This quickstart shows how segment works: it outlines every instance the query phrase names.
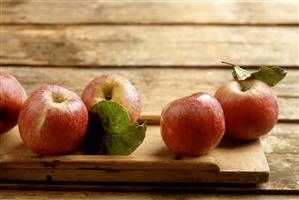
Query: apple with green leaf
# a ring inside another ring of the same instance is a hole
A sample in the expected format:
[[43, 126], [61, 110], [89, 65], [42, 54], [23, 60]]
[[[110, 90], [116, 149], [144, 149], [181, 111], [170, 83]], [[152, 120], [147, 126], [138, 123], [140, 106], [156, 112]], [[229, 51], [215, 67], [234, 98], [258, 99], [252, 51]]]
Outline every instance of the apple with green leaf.
[[26, 146], [37, 153], [46, 155], [63, 154], [69, 153], [75, 150], [78, 145], [82, 142], [86, 133], [88, 124], [88, 112], [86, 107], [80, 98], [77, 94], [63, 87], [55, 85], [44, 85], [34, 91], [31, 95], [25, 102], [20, 112], [19, 121], [19, 129], [21, 137]]
[[89, 124], [87, 134], [84, 143], [87, 153], [94, 154], [117, 155], [129, 155], [143, 142], [145, 135], [146, 127], [145, 123], [140, 125], [137, 121], [140, 115], [141, 109], [141, 102], [140, 95], [130, 81], [120, 75], [114, 74], [104, 74], [94, 79], [87, 85], [82, 94], [82, 99], [89, 111]]
[[200, 92], [174, 101], [169, 104], [163, 109], [160, 121], [162, 139], [172, 152], [179, 156], [199, 156], [207, 153], [219, 144], [225, 132], [225, 123], [224, 114], [220, 104], [214, 97], [206, 93]]
[[275, 125], [278, 119], [279, 109], [278, 101], [276, 96], [270, 87], [276, 84], [285, 77], [286, 71], [279, 67], [261, 67], [260, 70], [252, 73], [239, 67], [239, 66], [232, 64], [235, 68], [233, 74], [234, 80], [229, 81], [224, 84], [216, 91], [215, 96], [220, 103], [224, 111], [226, 127], [226, 135], [242, 140], [251, 140], [256, 139], [263, 135], [267, 134]]
[[0, 70], [0, 134], [4, 133], [8, 131], [16, 125], [18, 121], [19, 112], [23, 104], [27, 97], [26, 93], [23, 87], [15, 77], [8, 73], [4, 71]]
[[129, 80], [117, 74], [104, 74], [92, 80], [85, 88], [83, 92], [81, 97], [87, 108], [90, 111], [95, 104], [104, 100], [112, 101], [117, 103], [123, 107], [128, 113], [129, 119], [129, 123], [135, 123], [138, 119], [140, 115], [141, 111], [141, 99], [139, 93]]

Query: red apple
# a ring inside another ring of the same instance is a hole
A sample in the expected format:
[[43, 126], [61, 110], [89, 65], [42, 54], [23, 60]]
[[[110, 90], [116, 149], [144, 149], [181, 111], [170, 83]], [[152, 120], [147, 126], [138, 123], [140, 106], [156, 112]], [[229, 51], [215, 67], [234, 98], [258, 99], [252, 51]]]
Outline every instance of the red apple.
[[27, 146], [35, 152], [39, 154], [63, 154], [71, 152], [83, 141], [88, 125], [88, 111], [84, 104], [78, 95], [71, 91], [62, 87], [54, 85], [44, 85], [33, 92], [29, 98], [25, 102], [20, 112], [19, 121], [19, 128], [20, 134], [26, 146]]
[[161, 115], [161, 134], [164, 141], [171, 151], [180, 156], [199, 156], [207, 153], [219, 144], [225, 132], [225, 123], [224, 114], [220, 104], [215, 98], [206, 93], [199, 92], [189, 96], [173, 101], [164, 108]]
[[110, 100], [115, 102], [119, 104], [128, 112], [129, 118], [129, 123], [133, 123], [137, 121], [140, 115], [141, 109], [141, 100], [139, 94], [135, 88], [130, 81], [117, 74], [104, 74], [94, 79], [87, 85], [82, 94], [82, 99], [86, 106], [89, 111], [96, 103], [97, 103], [103, 100]]
[[2, 71], [0, 71], [0, 134], [1, 134], [8, 131], [16, 125], [18, 121], [19, 112], [23, 104], [27, 97], [24, 89], [22, 86], [15, 77], [6, 72]]
[[256, 139], [263, 135], [269, 132], [274, 126], [277, 122], [278, 116], [278, 104], [277, 99], [271, 88], [263, 82], [258, 80], [253, 80], [239, 81], [233, 80], [226, 83], [220, 87], [217, 91], [215, 95], [222, 107], [225, 115], [226, 127], [226, 134], [234, 138], [244, 140], [249, 140]]

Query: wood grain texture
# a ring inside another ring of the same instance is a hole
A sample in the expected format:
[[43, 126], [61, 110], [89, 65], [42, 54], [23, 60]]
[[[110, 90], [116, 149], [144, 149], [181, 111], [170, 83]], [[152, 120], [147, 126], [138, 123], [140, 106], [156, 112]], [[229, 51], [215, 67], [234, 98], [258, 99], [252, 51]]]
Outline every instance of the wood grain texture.
[[228, 26], [113, 26], [102, 25], [104, 26], [42, 26], [38, 27], [34, 26], [1, 26], [0, 33], [1, 34], [0, 41], [1, 48], [0, 55], [0, 64], [36, 65], [67, 66], [74, 67], [78, 66], [99, 67], [121, 67], [132, 66], [136, 67], [153, 66], [193, 67], [216, 66], [231, 67], [220, 64], [222, 60], [229, 61], [243, 65], [257, 66], [258, 65], [280, 65], [293, 67], [299, 65], [299, 46], [298, 27], [266, 27], [244, 26], [240, 27]]
[[81, 152], [75, 152], [76, 155], [54, 156], [41, 157], [29, 150], [22, 142], [17, 128], [0, 137], [0, 180], [36, 181], [70, 181], [93, 182], [192, 182], [223, 183], [259, 183], [267, 181], [269, 173], [269, 168], [259, 140], [245, 143], [224, 139], [219, 146], [208, 154], [197, 158], [187, 157], [176, 158], [166, 146], [161, 138], [159, 126], [148, 126], [144, 142], [129, 156], [109, 156], [85, 155]]
[[275, 188], [278, 190], [295, 190], [299, 191], [299, 161], [298, 157], [299, 153], [298, 143], [299, 139], [299, 128], [298, 124], [280, 123], [276, 125], [269, 135], [263, 137], [262, 142], [263, 148], [267, 158], [269, 165], [270, 169], [270, 173], [269, 182], [266, 184], [262, 184], [260, 188], [265, 189]]
[[298, 150], [297, 145], [299, 137], [298, 132], [299, 132], [299, 128], [297, 124], [283, 123], [278, 123], [274, 129], [272, 130], [270, 134], [262, 138], [262, 144], [270, 166], [270, 176], [268, 182], [260, 185], [250, 185], [246, 186], [234, 185], [199, 185], [195, 184], [181, 185], [173, 185], [150, 184], [144, 185], [140, 184], [136, 185], [127, 185], [123, 184], [109, 185], [100, 183], [95, 185], [93, 184], [82, 185], [68, 183], [66, 184], [50, 184], [42, 185], [37, 183], [31, 185], [27, 183], [1, 183], [0, 188], [22, 188], [49, 189], [60, 190], [64, 189], [81, 190], [130, 190], [149, 191], [162, 190], [167, 191], [171, 190], [180, 191], [223, 191], [246, 192], [273, 193], [281, 194], [294, 193], [299, 193], [299, 186], [298, 182], [299, 178], [299, 169]]
[[4, 200], [26, 199], [35, 200], [40, 200], [41, 196], [45, 200], [51, 199], [64, 200], [70, 199], [71, 200], [81, 200], [85, 199], [94, 200], [98, 200], [99, 198], [103, 200], [111, 200], [115, 199], [120, 200], [158, 200], [156, 199], [163, 200], [169, 199], [176, 200], [233, 200], [241, 200], [239, 199], [248, 200], [298, 200], [298, 196], [294, 195], [263, 195], [241, 194], [208, 194], [188, 193], [178, 192], [180, 191], [172, 192], [153, 192], [149, 193], [141, 192], [136, 193], [130, 192], [105, 192], [71, 191], [40, 191], [6, 190], [2, 190], [0, 194], [0, 198]]
[[[219, 171], [219, 167], [214, 157], [212, 156], [204, 156], [197, 158], [185, 158], [182, 163], [182, 159], [178, 159], [168, 150], [163, 142], [159, 133], [159, 127], [148, 126], [146, 137], [141, 146], [129, 156], [116, 156], [84, 155], [83, 149], [78, 149], [73, 155], [57, 156], [47, 156], [41, 157], [31, 151], [23, 145], [17, 128], [1, 137], [0, 146], [0, 169], [45, 169], [78, 170], [101, 170], [105, 172], [110, 170], [113, 172], [119, 170], [175, 170], [190, 171], [194, 170], [207, 171]], [[257, 170], [260, 170], [263, 166], [257, 165]], [[223, 168], [228, 166], [219, 166]]]
[[[15, 75], [24, 86], [28, 94], [38, 87], [42, 84], [57, 84], [73, 90], [80, 95], [86, 84], [94, 78], [104, 73], [117, 73], [131, 80], [141, 94], [143, 105], [142, 116], [158, 116], [165, 105], [174, 99], [186, 96], [196, 92], [203, 91], [214, 94], [218, 87], [225, 82], [231, 79], [231, 69], [174, 69], [142, 68], [138, 69], [134, 68], [126, 69], [92, 69], [80, 68], [76, 69], [64, 68], [36, 67], [3, 67], [3, 69]], [[279, 120], [299, 120], [299, 87], [298, 83], [299, 75], [299, 70], [289, 70], [286, 77], [283, 81], [273, 88], [278, 97], [280, 108]]]
[[225, 172], [217, 173], [209, 171], [189, 171], [189, 172], [178, 170], [117, 170], [113, 171], [103, 170], [66, 170], [58, 169], [54, 170], [40, 169], [34, 169], [34, 175], [30, 169], [1, 169], [0, 180], [3, 181], [3, 180], [12, 182], [25, 181], [35, 181], [52, 183], [52, 181], [57, 182], [83, 182], [81, 184], [93, 182], [110, 182], [127, 184], [130, 183], [140, 183], [138, 182], [147, 183], [186, 183], [184, 182], [193, 183], [229, 183], [250, 184], [266, 182], [268, 174], [256, 171], [255, 173], [249, 172]]
[[208, 24], [298, 24], [298, 9], [298, 1], [277, 1], [273, 2], [267, 1], [233, 1], [228, 2], [218, 1], [213, 1], [209, 2], [205, 1], [154, 1], [150, 2], [142, 1], [112, 1], [90, 0], [71, 2], [67, 0], [53, 1], [25, 0], [1, 0], [2, 14], [2, 23], [5, 24], [89, 24], [99, 24], [103, 23], [116, 24], [154, 24], [177, 23]]
[[135, 154], [129, 157], [117, 156], [110, 157], [97, 155], [84, 155], [84, 156], [77, 154], [78, 155], [56, 156], [50, 156], [41, 158], [30, 155], [22, 154], [12, 154], [4, 156], [0, 159], [2, 169], [38, 169], [42, 168], [49, 169], [65, 169], [78, 170], [83, 169], [114, 170], [112, 169], [119, 170], [125, 169], [140, 170], [149, 170], [149, 165], [151, 170], [177, 170], [188, 171], [192, 170], [209, 171], [219, 171], [219, 168], [214, 158], [212, 157], [204, 156], [198, 159], [185, 159], [184, 162], [170, 158], [162, 154], [160, 156], [152, 155], [154, 156], [144, 155], [140, 156]]
[[[274, 89], [278, 96], [280, 105], [280, 121], [286, 121], [290, 123], [278, 123], [268, 136], [262, 137], [262, 144], [271, 170], [268, 182], [260, 185], [206, 185], [190, 184], [186, 185], [172, 184], [168, 185], [156, 184], [97, 184], [64, 183], [48, 184], [17, 182], [0, 182], [0, 188], [62, 190], [108, 190], [173, 191], [169, 193], [152, 193], [80, 192], [0, 191], [0, 199], [84, 199], [157, 199], [225, 199], [246, 199], [267, 200], [284, 199], [297, 200], [299, 196], [282, 194], [299, 194], [299, 163], [298, 154], [299, 128], [298, 124], [299, 116], [299, 54], [298, 1], [271, 1], [190, 2], [149, 2], [85, 0], [73, 2], [67, 0], [53, 1], [27, 0], [0, 0], [0, 66], [4, 64], [25, 66], [4, 67], [4, 69], [16, 75], [29, 93], [43, 83], [60, 84], [81, 94], [85, 84], [97, 75], [107, 72], [116, 72], [128, 77], [142, 94], [143, 100], [143, 118], [147, 118], [154, 122], [165, 104], [172, 100], [202, 90], [213, 94], [218, 86], [230, 78], [230, 70], [215, 69], [223, 66], [219, 63], [224, 60], [247, 66], [270, 65], [282, 65], [292, 68], [285, 80]], [[212, 194], [178, 193], [185, 190], [196, 192], [212, 192]], [[245, 193], [243, 194], [214, 194], [215, 191]], [[249, 195], [249, 193], [273, 193], [281, 195]], [[80, 67], [76, 69], [58, 68], [62, 66], [67, 67]], [[104, 69], [83, 69], [82, 66]], [[44, 66], [53, 66], [57, 68], [49, 68]], [[120, 69], [128, 66], [128, 70]], [[64, 176], [72, 176], [72, 172]], [[43, 177], [48, 180], [53, 177]], [[17, 175], [12, 171], [12, 175]]]

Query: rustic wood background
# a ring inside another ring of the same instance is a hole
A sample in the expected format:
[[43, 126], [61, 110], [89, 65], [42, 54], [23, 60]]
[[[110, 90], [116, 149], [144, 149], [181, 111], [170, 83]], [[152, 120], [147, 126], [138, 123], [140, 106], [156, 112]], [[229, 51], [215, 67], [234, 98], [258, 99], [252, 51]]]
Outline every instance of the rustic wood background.
[[[269, 182], [256, 187], [241, 188], [236, 186], [227, 190], [266, 193], [292, 194], [299, 193], [299, 125], [299, 10], [299, 1], [247, 1], [225, 2], [175, 1], [157, 1], [153, 2], [82, 0], [77, 1], [59, 0], [48, 1], [34, 0], [1, 0], [0, 7], [0, 60], [1, 68], [15, 75], [25, 87], [29, 94], [42, 83], [54, 83], [64, 86], [81, 94], [85, 84], [97, 75], [107, 72], [117, 72], [133, 81], [143, 98], [143, 106], [142, 116], [159, 115], [162, 107], [171, 100], [199, 91], [206, 91], [213, 94], [218, 86], [231, 78], [231, 67], [220, 64], [223, 59], [255, 70], [259, 65], [277, 65], [285, 67], [288, 71], [288, 75], [274, 90], [278, 96], [280, 105], [279, 122], [269, 135], [265, 136], [262, 142], [271, 170]], [[137, 199], [142, 198], [201, 199], [209, 198], [204, 195], [187, 194], [187, 195], [143, 193], [127, 193], [125, 198], [122, 193], [104, 193], [103, 198]], [[256, 197], [235, 195], [210, 195], [209, 199], [298, 199], [298, 196], [275, 196], [269, 195]], [[71, 193], [43, 192], [50, 198], [96, 198], [96, 193], [85, 192], [78, 194]], [[28, 192], [7, 191], [0, 194], [0, 198], [18, 197], [36, 199], [40, 197]], [[226, 191], [224, 186], [220, 191]]]

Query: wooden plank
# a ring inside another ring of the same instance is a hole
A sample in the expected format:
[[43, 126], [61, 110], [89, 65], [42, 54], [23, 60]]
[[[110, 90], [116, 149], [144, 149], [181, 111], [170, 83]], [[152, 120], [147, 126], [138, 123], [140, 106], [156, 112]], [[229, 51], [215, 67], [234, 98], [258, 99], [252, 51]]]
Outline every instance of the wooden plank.
[[147, 170], [149, 169], [149, 165], [151, 165], [151, 170], [178, 170], [187, 171], [191, 170], [210, 171], [219, 171], [219, 168], [214, 158], [212, 157], [204, 156], [196, 160], [192, 159], [187, 159], [183, 162], [178, 160], [168, 159], [164, 159], [160, 157], [154, 156], [129, 156], [131, 157], [115, 156], [111, 157], [96, 155], [85, 155], [83, 156], [79, 155], [57, 156], [51, 156], [40, 158], [24, 155], [17, 155], [13, 154], [15, 155], [3, 156], [0, 160], [2, 169], [38, 169], [42, 168], [51, 169], [64, 169], [77, 170], [88, 169], [107, 170], [120, 169]]
[[2, 23], [5, 24], [91, 24], [133, 24], [150, 24], [181, 23], [204, 24], [294, 24], [298, 24], [298, 1], [276, 1], [272, 2], [268, 1], [231, 1], [227, 2], [219, 1], [214, 1], [210, 2], [204, 1], [171, 1], [167, 2], [159, 1], [153, 1], [149, 2], [143, 1], [112, 1], [90, 0], [71, 2], [67, 0], [53, 1], [25, 0], [1, 0], [2, 14]]
[[299, 46], [298, 27], [251, 27], [245, 26], [239, 27], [227, 26], [114, 26], [101, 26], [0, 26], [0, 44], [2, 49], [0, 52], [0, 64], [36, 65], [67, 66], [75, 67], [78, 66], [101, 67], [121, 67], [132, 66], [136, 67], [153, 66], [194, 67], [215, 66], [230, 67], [220, 63], [222, 60], [234, 62], [243, 65], [255, 66], [260, 65], [281, 65], [293, 67], [299, 65]]
[[56, 156], [45, 156], [41, 157], [33, 153], [23, 145], [17, 129], [10, 132], [1, 137], [0, 146], [0, 169], [44, 169], [85, 170], [83, 169], [108, 171], [121, 170], [180, 170], [184, 171], [188, 170], [213, 171], [219, 171], [219, 167], [214, 157], [208, 156], [203, 156], [195, 159], [191, 158], [185, 158], [183, 162], [168, 151], [161, 138], [159, 132], [159, 127], [152, 127], [150, 126], [143, 144], [134, 153], [129, 156], [114, 156], [86, 155], [82, 156], [85, 152], [81, 149], [77, 150], [74, 155]]
[[270, 134], [262, 138], [262, 145], [268, 161], [270, 169], [270, 174], [269, 181], [265, 184], [260, 185], [262, 191], [263, 190], [275, 189], [279, 190], [295, 190], [299, 191], [299, 182], [298, 184], [299, 176], [299, 161], [298, 157], [299, 153], [298, 143], [299, 139], [299, 128], [298, 124], [280, 123], [275, 126], [275, 127]]
[[189, 193], [181, 193], [180, 191], [172, 192], [163, 192], [165, 193], [157, 192], [152, 192], [148, 193], [144, 192], [139, 192], [135, 193], [131, 192], [107, 192], [75, 191], [38, 191], [38, 196], [36, 191], [10, 190], [2, 190], [0, 196], [1, 199], [9, 199], [13, 200], [18, 199], [23, 199], [40, 200], [41, 196], [47, 199], [66, 199], [74, 200], [72, 199], [81, 200], [85, 199], [94, 200], [98, 200], [100, 195], [102, 200], [120, 199], [121, 200], [138, 200], [142, 199], [147, 200], [159, 199], [164, 200], [169, 199], [200, 200], [238, 200], [240, 199], [249, 200], [298, 200], [298, 196], [294, 195], [263, 195], [241, 194], [211, 194]]
[[168, 149], [161, 138], [159, 126], [148, 126], [145, 139], [141, 146], [129, 156], [109, 156], [85, 155], [81, 152], [76, 152], [77, 155], [53, 156], [41, 157], [33, 153], [23, 145], [17, 127], [0, 138], [0, 180], [37, 181], [62, 181], [103, 182], [196, 182], [239, 183], [258, 183], [267, 181], [269, 173], [269, 168], [259, 140], [245, 143], [224, 139], [218, 147], [205, 156], [197, 157], [182, 157], [178, 160]]
[[32, 173], [32, 169], [1, 169], [0, 180], [19, 181], [32, 181], [53, 182], [51, 181], [64, 182], [66, 181], [71, 182], [92, 182], [120, 182], [127, 183], [136, 182], [167, 183], [171, 182], [182, 183], [186, 182], [191, 183], [198, 183], [202, 182], [207, 183], [228, 183], [251, 184], [265, 182], [267, 181], [268, 174], [265, 172], [225, 172], [217, 173], [209, 171], [190, 171], [188, 172], [180, 170], [115, 170], [108, 171], [110, 170], [66, 170], [58, 169], [54, 170], [42, 169], [34, 169], [34, 174]]
[[128, 185], [124, 184], [105, 184], [101, 183], [93, 184], [83, 184], [85, 183], [77, 184], [73, 184], [69, 182], [65, 184], [61, 183], [52, 184], [30, 183], [21, 183], [23, 182], [15, 183], [1, 183], [0, 188], [26, 188], [61, 190], [69, 189], [70, 190], [125, 190], [152, 191], [157, 190], [170, 191], [168, 190], [181, 191], [230, 191], [246, 193], [250, 192], [284, 194], [294, 194], [299, 192], [299, 187], [298, 183], [299, 177], [299, 169], [298, 150], [297, 146], [299, 135], [299, 126], [296, 124], [282, 123], [278, 123], [271, 133], [262, 138], [262, 144], [270, 166], [270, 176], [268, 182], [260, 185], [249, 185], [245, 186], [237, 185], [218, 185], [184, 184], [140, 184], [136, 185], [132, 184]]
[[299, 195], [299, 190], [293, 189], [285, 189], [281, 190], [277, 189], [270, 189], [264, 190], [260, 189], [259, 185], [253, 184], [241, 184], [234, 184], [222, 183], [223, 184], [206, 183], [142, 183], [132, 184], [128, 183], [113, 183], [101, 182], [91, 183], [93, 182], [86, 183], [82, 183], [77, 184], [73, 182], [55, 182], [55, 184], [50, 184], [46, 182], [36, 182], [32, 181], [28, 182], [19, 181], [17, 182], [0, 182], [0, 188], [2, 191], [7, 189], [12, 190], [45, 190], [49, 191], [53, 190], [58, 191], [103, 191], [112, 191], [141, 192], [161, 192], [178, 191], [181, 193], [185, 193], [189, 192], [196, 193], [231, 193], [258, 195], [262, 194], [287, 195]]
[[[73, 69], [67, 68], [31, 67], [4, 67], [4, 69], [16, 76], [24, 86], [28, 94], [38, 87], [42, 84], [58, 84], [75, 91], [76, 93], [81, 94], [85, 86], [90, 81], [97, 76], [103, 73], [118, 73], [132, 81], [140, 93], [142, 97], [143, 106], [142, 115], [147, 117], [158, 116], [165, 105], [174, 99], [189, 95], [196, 92], [203, 91], [214, 94], [217, 88], [226, 81], [231, 80], [231, 69], [170, 69], [146, 68], [138, 69], [134, 68], [126, 69], [89, 69], [83, 68]], [[288, 74], [284, 80], [273, 88], [278, 96], [280, 107], [280, 111], [279, 120], [299, 120], [299, 104], [298, 100], [299, 94], [298, 80], [299, 76], [299, 70], [288, 70]]]

